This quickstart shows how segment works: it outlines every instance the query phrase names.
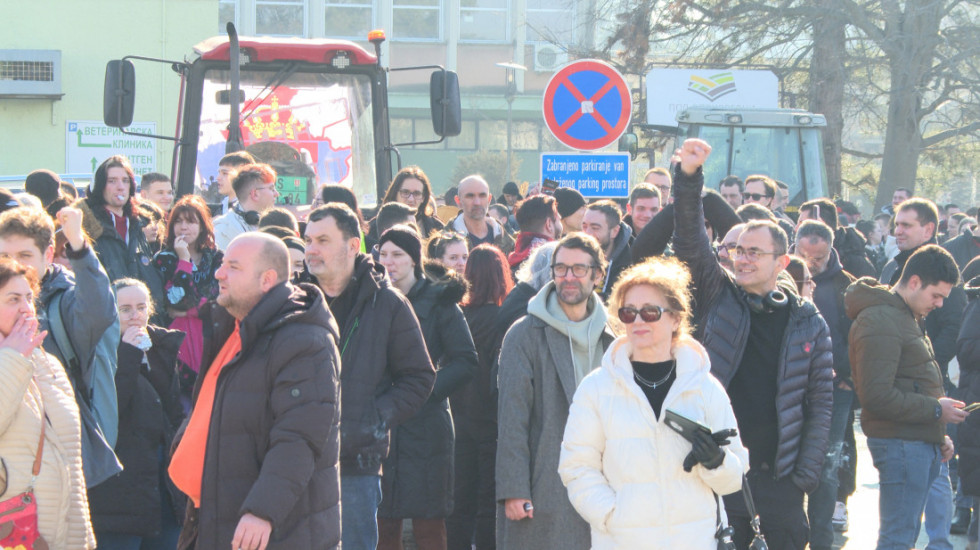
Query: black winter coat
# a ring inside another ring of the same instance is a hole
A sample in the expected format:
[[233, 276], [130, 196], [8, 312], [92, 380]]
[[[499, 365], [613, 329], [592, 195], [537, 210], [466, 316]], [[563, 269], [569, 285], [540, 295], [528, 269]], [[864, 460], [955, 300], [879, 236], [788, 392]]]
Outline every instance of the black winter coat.
[[141, 350], [120, 340], [115, 380], [119, 407], [119, 433], [115, 451], [124, 468], [122, 472], [93, 488], [88, 492], [92, 523], [96, 531], [129, 534], [147, 537], [159, 535], [161, 527], [162, 490], [170, 490], [160, 485], [170, 460], [161, 460], [161, 456], [166, 457], [175, 431], [183, 419], [183, 410], [179, 400], [179, 387], [176, 373], [177, 355], [185, 334], [149, 325], [148, 330], [153, 346], [145, 353], [147, 364], [143, 362], [144, 354]]
[[[798, 488], [809, 493], [818, 485], [828, 439], [832, 408], [833, 357], [829, 329], [813, 304], [789, 293], [790, 316], [780, 352], [776, 402], [778, 437], [775, 471], [777, 479], [789, 475]], [[713, 255], [705, 230], [701, 194], [703, 175], [700, 168], [695, 176], [684, 175], [679, 168], [674, 173], [675, 225], [673, 241], [675, 255], [689, 267], [692, 277], [694, 307], [695, 336], [706, 348], [710, 357], [712, 374], [727, 388], [741, 362], [749, 334], [750, 310], [744, 293]]]
[[853, 321], [847, 316], [844, 301], [844, 291], [857, 279], [841, 267], [836, 249], [831, 249], [831, 256], [825, 271], [812, 277], [816, 285], [813, 295], [813, 302], [818, 308], [823, 318], [827, 322], [833, 347], [833, 362], [835, 377], [846, 380], [851, 378], [851, 369], [848, 348], [848, 335]]
[[419, 322], [432, 363], [437, 367], [435, 382], [428, 400], [416, 414], [391, 430], [390, 451], [383, 464], [382, 489], [383, 498], [377, 514], [383, 518], [445, 518], [453, 511], [454, 428], [448, 397], [471, 379], [477, 368], [477, 356], [471, 336], [462, 312], [457, 304], [467, 289], [462, 276], [433, 261], [425, 265], [425, 274], [409, 291], [408, 296]]
[[536, 289], [531, 285], [525, 282], [518, 282], [508, 294], [504, 300], [499, 310], [495, 324], [502, 341], [503, 336], [516, 321], [527, 314], [527, 306], [530, 301], [537, 293], [541, 289]]
[[457, 434], [467, 433], [470, 438], [480, 441], [495, 441], [497, 434], [497, 394], [496, 365], [505, 331], [498, 330], [498, 315], [502, 308], [494, 303], [464, 307], [463, 311], [478, 355], [478, 368], [474, 378], [451, 396], [451, 400], [454, 423]]
[[[638, 235], [634, 235], [631, 251], [633, 263], [638, 263], [651, 256], [662, 255], [667, 250], [674, 231], [674, 224], [675, 208], [673, 204], [668, 204], [650, 221]], [[703, 197], [704, 216], [711, 225], [716, 236], [719, 240], [725, 236], [732, 227], [743, 222], [723, 197], [713, 190], [709, 190]]]
[[[957, 357], [960, 367], [960, 398], [968, 404], [980, 401], [980, 275], [967, 283], [967, 291], [970, 296], [970, 302], [965, 311], [957, 343]], [[959, 477], [963, 485], [964, 493], [971, 496], [980, 496], [980, 415], [971, 415], [958, 428]]]
[[843, 269], [856, 278], [877, 276], [878, 271], [867, 256], [866, 241], [862, 235], [853, 228], [849, 227], [840, 227], [835, 232], [833, 247], [838, 253]]
[[92, 208], [87, 199], [80, 199], [72, 205], [83, 212], [83, 228], [92, 241], [92, 246], [100, 262], [105, 269], [111, 282], [127, 277], [143, 281], [149, 289], [157, 314], [151, 319], [151, 323], [161, 326], [166, 326], [170, 323], [165, 313], [167, 304], [164, 294], [164, 283], [162, 275], [152, 263], [155, 252], [143, 233], [143, 227], [151, 223], [157, 223], [148, 216], [140, 215], [141, 210], [137, 210], [129, 219], [128, 243], [121, 238], [115, 229], [111, 215], [103, 208]]
[[[341, 468], [344, 475], [379, 475], [389, 448], [389, 430], [414, 415], [427, 400], [435, 382], [435, 374], [418, 321], [407, 299], [393, 288], [383, 268], [366, 255], [360, 253], [355, 260], [354, 277], [344, 292], [354, 303], [340, 331], [342, 374]], [[333, 305], [345, 298], [343, 294], [334, 299]]]
[[[247, 512], [271, 522], [272, 530], [268, 550], [340, 548], [339, 431], [340, 368], [337, 327], [317, 286], [281, 283], [270, 289], [240, 323], [241, 351], [223, 367], [217, 380], [205, 454], [200, 510], [189, 506], [178, 548], [218, 549], [229, 548], [240, 518]], [[205, 342], [201, 371], [194, 393], [195, 402], [214, 359], [234, 329], [235, 319], [223, 309], [209, 302], [214, 337]]]

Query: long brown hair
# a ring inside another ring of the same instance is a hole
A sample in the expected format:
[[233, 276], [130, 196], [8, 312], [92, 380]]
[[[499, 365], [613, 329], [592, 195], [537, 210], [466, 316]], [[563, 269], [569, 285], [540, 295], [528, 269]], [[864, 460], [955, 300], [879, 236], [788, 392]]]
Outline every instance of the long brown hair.
[[419, 180], [423, 185], [423, 196], [418, 209], [418, 213], [417, 217], [434, 215], [434, 208], [431, 200], [432, 194], [431, 185], [429, 179], [419, 166], [412, 165], [402, 168], [394, 177], [386, 192], [382, 201], [383, 204], [397, 201], [397, 196], [405, 180], [411, 178]]
[[504, 299], [514, 286], [511, 275], [508, 262], [502, 252], [494, 246], [487, 244], [481, 244], [471, 250], [465, 266], [464, 275], [469, 284], [469, 290], [463, 301], [462, 306], [476, 306], [490, 304], [501, 305]]
[[165, 249], [173, 250], [175, 238], [175, 224], [181, 219], [195, 219], [199, 225], [199, 235], [193, 244], [198, 252], [208, 249], [216, 249], [213, 225], [209, 209], [201, 197], [196, 195], [185, 195], [173, 206], [169, 214], [166, 232]]

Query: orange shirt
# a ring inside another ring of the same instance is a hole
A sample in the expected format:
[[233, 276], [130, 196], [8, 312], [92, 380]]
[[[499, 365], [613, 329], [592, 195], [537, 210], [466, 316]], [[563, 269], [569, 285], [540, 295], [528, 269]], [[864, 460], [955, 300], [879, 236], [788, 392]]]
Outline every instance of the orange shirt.
[[200, 507], [203, 471], [207, 444], [218, 376], [225, 365], [235, 357], [241, 349], [241, 341], [238, 322], [236, 320], [235, 328], [213, 361], [203, 380], [196, 404], [192, 412], [183, 436], [171, 460], [168, 470], [170, 476], [175, 485], [191, 499], [196, 507]]

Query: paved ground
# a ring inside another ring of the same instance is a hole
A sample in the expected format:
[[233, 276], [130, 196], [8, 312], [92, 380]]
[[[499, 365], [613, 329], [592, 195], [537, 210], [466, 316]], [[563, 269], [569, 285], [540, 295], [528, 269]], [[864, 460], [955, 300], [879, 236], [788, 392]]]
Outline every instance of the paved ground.
[[[878, 524], [878, 474], [872, 463], [871, 457], [866, 445], [866, 439], [862, 433], [855, 433], [858, 450], [858, 459], [857, 490], [848, 502], [850, 529], [845, 533], [838, 533], [835, 548], [843, 548], [847, 550], [872, 550], [876, 547]], [[953, 535], [952, 540], [954, 550], [962, 550], [966, 548], [967, 540], [965, 536]], [[929, 541], [922, 528], [916, 549], [925, 549]], [[859, 432], [859, 422], [854, 428]]]

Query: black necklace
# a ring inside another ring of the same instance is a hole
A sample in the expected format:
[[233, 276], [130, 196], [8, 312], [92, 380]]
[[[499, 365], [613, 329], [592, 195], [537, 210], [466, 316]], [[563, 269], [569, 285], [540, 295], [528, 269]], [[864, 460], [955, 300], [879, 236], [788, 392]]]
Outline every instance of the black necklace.
[[661, 379], [657, 381], [650, 381], [643, 377], [637, 372], [634, 370], [633, 372], [635, 380], [642, 385], [652, 389], [655, 389], [667, 382], [667, 381], [673, 373], [676, 366], [676, 361], [675, 361], [666, 375]]

